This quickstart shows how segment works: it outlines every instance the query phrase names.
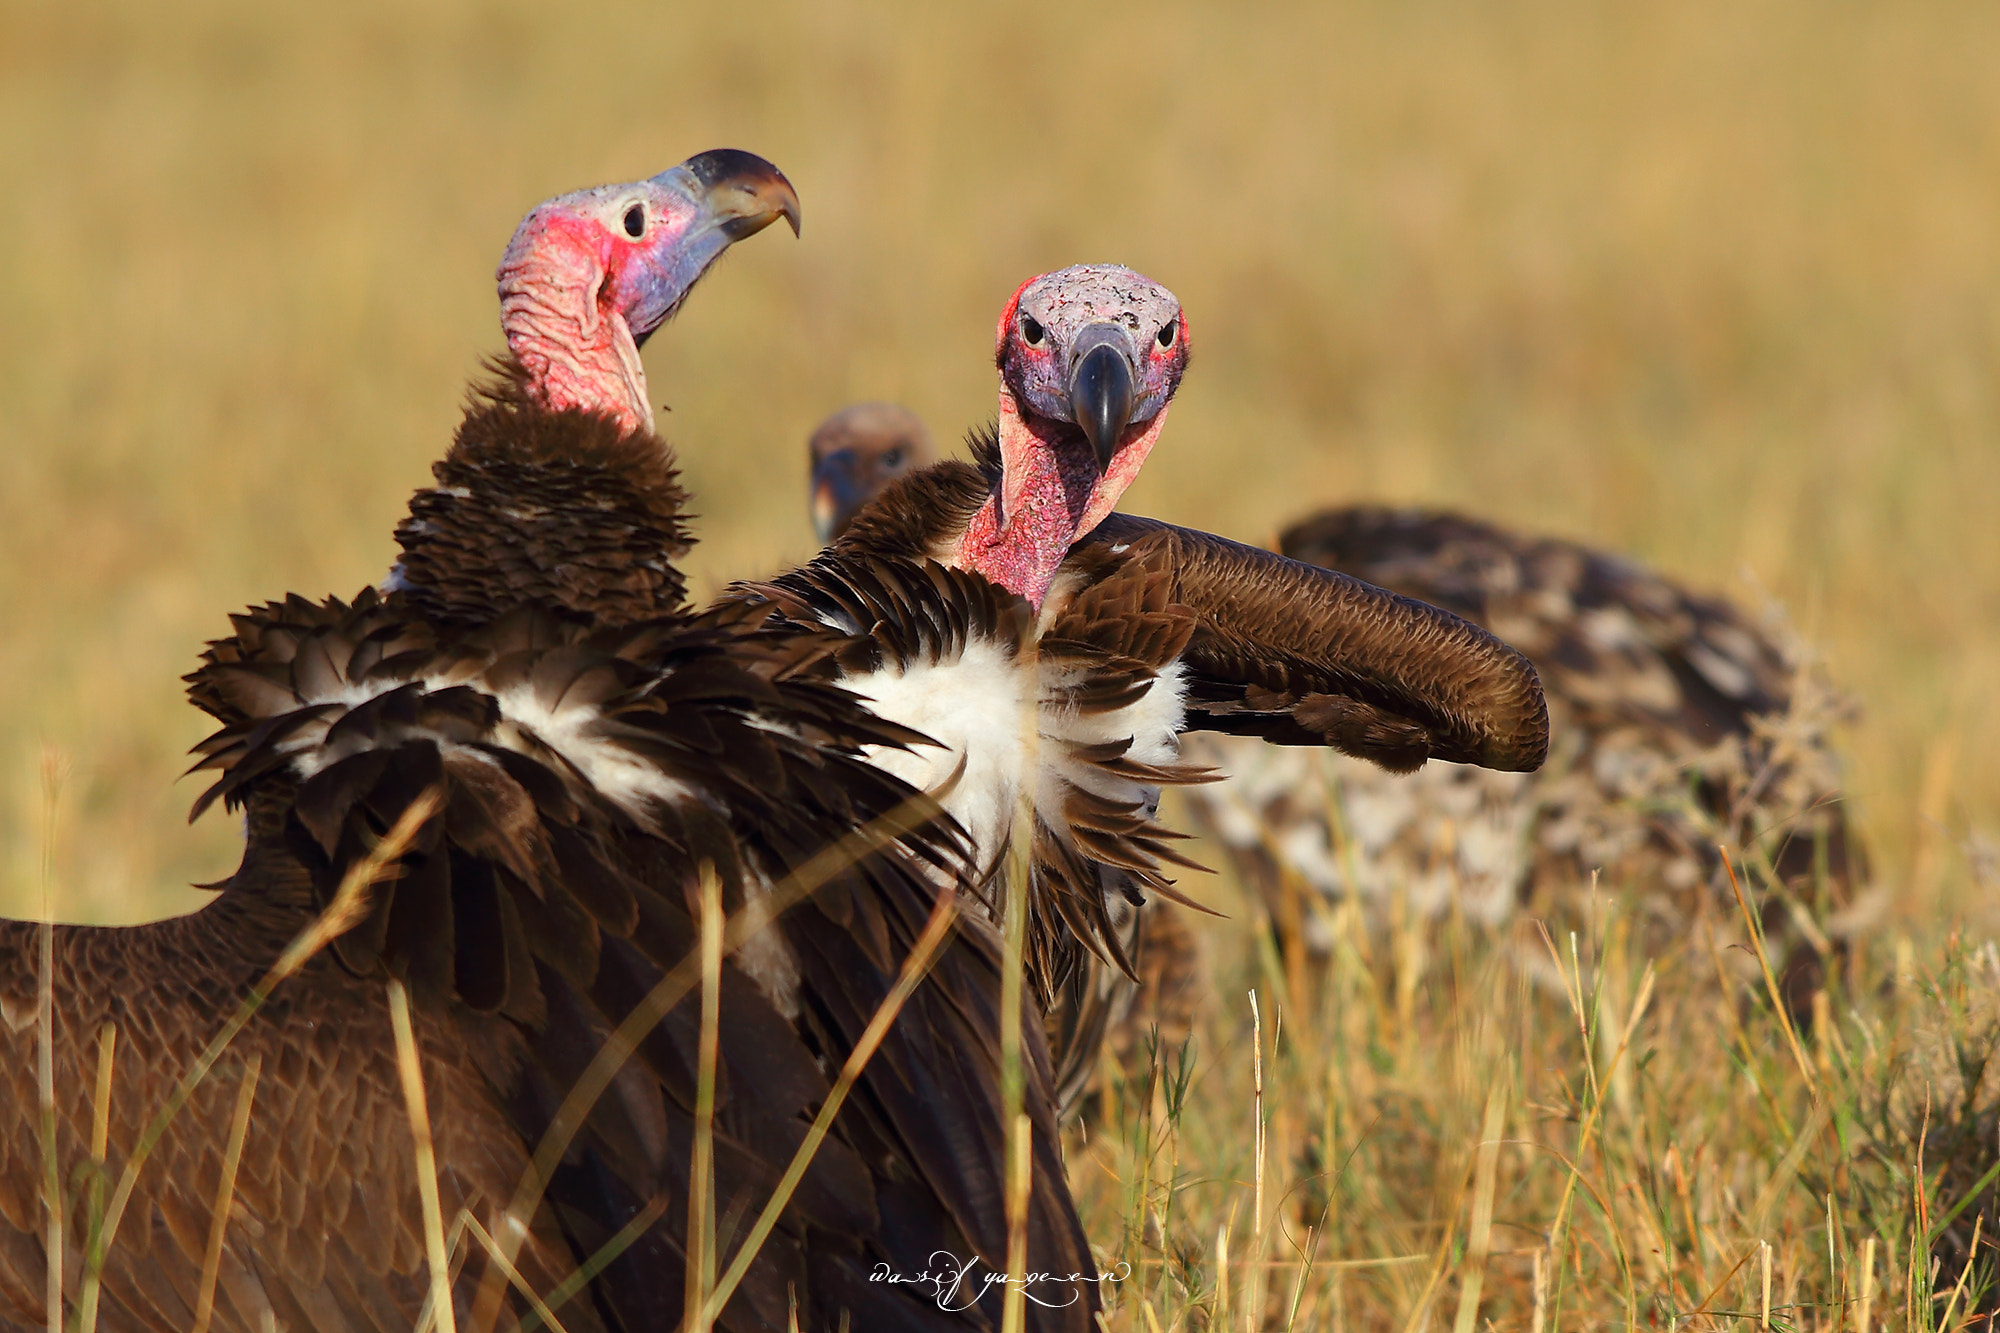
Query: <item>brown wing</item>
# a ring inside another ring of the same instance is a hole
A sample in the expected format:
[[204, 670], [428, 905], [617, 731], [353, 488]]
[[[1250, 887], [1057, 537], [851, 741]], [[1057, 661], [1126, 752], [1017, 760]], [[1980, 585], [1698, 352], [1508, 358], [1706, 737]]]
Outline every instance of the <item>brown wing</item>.
[[[94, 1087], [94, 1035], [104, 1020], [121, 1028], [113, 1168], [182, 1066], [320, 903], [343, 869], [421, 790], [440, 790], [443, 804], [364, 923], [283, 988], [235, 1047], [263, 1057], [264, 1079], [228, 1237], [218, 1327], [259, 1328], [265, 1309], [293, 1328], [412, 1328], [426, 1291], [408, 1134], [385, 1032], [381, 977], [409, 980], [423, 1041], [448, 1223], [463, 1207], [492, 1230], [557, 1104], [609, 1030], [696, 941], [691, 896], [703, 861], [721, 876], [729, 905], [911, 794], [855, 755], [860, 743], [896, 744], [843, 694], [814, 679], [799, 645], [753, 634], [744, 612], [596, 635], [529, 614], [440, 645], [396, 603], [364, 595], [352, 604], [287, 602], [250, 613], [192, 680], [194, 696], [227, 724], [201, 748], [222, 777], [204, 798], [243, 807], [250, 823], [244, 864], [214, 905], [191, 919], [128, 931], [64, 931], [60, 1065], [67, 1088]], [[865, 1280], [878, 1262], [919, 1273], [939, 1245], [1004, 1267], [997, 946], [977, 928], [952, 941], [873, 1063], [721, 1323], [728, 1329], [783, 1329], [796, 1295], [802, 1317], [884, 1328], [959, 1326], [914, 1290]], [[717, 1216], [742, 1220], [763, 1205], [847, 1053], [892, 983], [960, 852], [930, 825], [855, 863], [779, 923], [797, 976], [788, 983], [744, 953], [725, 968], [716, 1109]], [[698, 1018], [691, 995], [653, 1029], [565, 1157], [520, 1263], [545, 1293], [650, 1202], [665, 1211], [562, 1317], [571, 1326], [669, 1327], [680, 1318]], [[219, 1074], [142, 1182], [107, 1281], [109, 1327], [188, 1327], [234, 1083]], [[0, 1128], [0, 1296], [36, 1323], [42, 1267], [34, 1099], [24, 1084]], [[1028, 1106], [1037, 1124], [1034, 1266], [1066, 1273], [1091, 1269], [1058, 1159], [1046, 1058], [1031, 1048]], [[0, 941], [14, 976], [33, 977], [33, 928], [12, 926]], [[73, 1097], [63, 1160], [84, 1155], [90, 1108]], [[1095, 1291], [1044, 1327], [1084, 1326]], [[33, 1070], [30, 1032], [13, 1034], [16, 1073]], [[466, 1300], [484, 1267], [473, 1250], [458, 1287]]]
[[1547, 757], [1548, 721], [1540, 683], [1527, 658], [1457, 616], [1345, 576], [1238, 543], [1154, 521], [1113, 514], [1078, 549], [1107, 548], [1136, 563], [1170, 570], [1173, 598], [1198, 621], [1183, 659], [1191, 670], [1189, 727], [1263, 736], [1283, 744], [1325, 744], [1403, 771], [1434, 757], [1506, 770], [1533, 770]]
[[[98, 1327], [152, 1331], [192, 1327], [233, 1112], [252, 1060], [259, 1065], [214, 1288], [214, 1327], [251, 1333], [259, 1329], [411, 1329], [428, 1292], [414, 1154], [380, 979], [355, 977], [324, 953], [283, 986], [238, 1036], [155, 1146], [107, 1252]], [[253, 810], [243, 875], [260, 881], [257, 895], [227, 889], [206, 909], [185, 918], [130, 929], [53, 928], [57, 1154], [69, 1192], [67, 1303], [75, 1309], [88, 1229], [177, 1081], [313, 912], [311, 884], [261, 810]], [[519, 1032], [505, 1022], [458, 1020], [421, 1005], [415, 1013], [446, 1218], [468, 1208], [487, 1225], [527, 1163], [527, 1148], [487, 1076], [522, 1059]], [[0, 1328], [42, 1327], [45, 1272], [41, 1138], [34, 1121], [35, 1029], [0, 1023]], [[577, 1266], [571, 1244], [547, 1214], [536, 1220], [517, 1266], [536, 1289], [549, 1292]], [[104, 1187], [88, 1186], [102, 1030], [114, 1031]], [[0, 922], [0, 966], [29, 993], [39, 972], [39, 927]], [[560, 1309], [566, 1327], [601, 1328], [595, 1308], [581, 1299]]]

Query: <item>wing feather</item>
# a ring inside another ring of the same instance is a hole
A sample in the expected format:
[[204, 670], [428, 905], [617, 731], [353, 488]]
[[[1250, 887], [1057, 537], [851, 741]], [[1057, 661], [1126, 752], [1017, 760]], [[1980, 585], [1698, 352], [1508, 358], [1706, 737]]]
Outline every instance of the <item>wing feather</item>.
[[1214, 536], [1115, 513], [1079, 545], [1113, 551], [1130, 561], [1166, 572], [1174, 603], [1186, 607], [1196, 620], [1184, 659], [1194, 673], [1189, 727], [1253, 734], [1284, 743], [1326, 744], [1404, 770], [1432, 757], [1511, 771], [1533, 770], [1547, 757], [1548, 719], [1539, 679], [1528, 659], [1478, 627], [1438, 608], [1390, 593], [1353, 578]]

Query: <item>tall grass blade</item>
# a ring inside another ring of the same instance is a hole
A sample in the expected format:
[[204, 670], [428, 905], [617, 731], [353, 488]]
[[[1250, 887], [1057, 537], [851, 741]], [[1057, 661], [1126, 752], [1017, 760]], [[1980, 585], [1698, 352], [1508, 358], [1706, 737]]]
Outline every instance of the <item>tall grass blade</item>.
[[704, 1314], [715, 1277], [715, 1241], [713, 1134], [714, 1101], [719, 1038], [719, 1008], [724, 920], [720, 883], [711, 864], [700, 868], [700, 904], [701, 1008], [698, 1044], [695, 1121], [692, 1140], [685, 1287], [687, 1333], [707, 1333], [713, 1320]]
[[[88, 1197], [89, 1236], [95, 1237], [100, 1230], [105, 1208], [106, 1169], [118, 1028], [108, 1021], [100, 1027], [91, 1142], [91, 1168]], [[95, 1327], [100, 1288], [91, 1285], [81, 1296], [77, 1316], [78, 1327]]]
[[1476, 1150], [1473, 1204], [1463, 1268], [1459, 1303], [1454, 1323], [1454, 1333], [1474, 1333], [1491, 1244], [1494, 1193], [1496, 1184], [1498, 1157], [1506, 1103], [1506, 1086], [1503, 1081], [1489, 1091]]
[[41, 924], [38, 934], [39, 956], [36, 997], [38, 1119], [42, 1165], [42, 1190], [45, 1215], [46, 1305], [47, 1333], [61, 1333], [65, 1312], [63, 1293], [65, 1269], [64, 1241], [67, 1227], [59, 1157], [54, 1077], [55, 1031], [53, 1005], [54, 983], [55, 848], [60, 797], [67, 771], [66, 761], [53, 747], [44, 746], [41, 767], [42, 815], [40, 868]]
[[117, 1025], [107, 1022], [100, 1027], [97, 1073], [94, 1098], [91, 1149], [92, 1163], [101, 1170], [96, 1182], [102, 1184], [101, 1169], [107, 1156], [117, 1033]]
[[1021, 1333], [1026, 1320], [1027, 1238], [1028, 1205], [1032, 1176], [1032, 1124], [1026, 1112], [1015, 1115], [1008, 1138], [1009, 1158], [1007, 1165], [1006, 1200], [1008, 1282], [1003, 1305], [1002, 1333]]
[[420, 1056], [410, 1017], [407, 992], [401, 982], [393, 978], [386, 983], [399, 1072], [409, 1123], [415, 1145], [415, 1163], [429, 1275], [431, 1313], [441, 1333], [456, 1333], [456, 1313], [451, 1290], [451, 1270], [445, 1238], [438, 1190], [436, 1160]]
[[1984, 1219], [1984, 1213], [1975, 1216], [1972, 1240], [1967, 1252], [1968, 1260], [1964, 1264], [1936, 1325], [1940, 1329], [1952, 1329], [1956, 1327], [1953, 1320], [1959, 1301], [1963, 1298], [1967, 1283], [1976, 1265], [1970, 1260], [1978, 1254], [1978, 1243]]
[[1253, 988], [1248, 995], [1252, 1015], [1253, 1123], [1253, 1205], [1250, 1252], [1243, 1273], [1242, 1312], [1245, 1333], [1255, 1333], [1262, 1320], [1265, 1247], [1265, 1226], [1266, 1121], [1264, 1103], [1263, 1030], [1258, 994]]
[[[666, 1195], [656, 1195], [642, 1208], [612, 1237], [604, 1243], [541, 1301], [534, 1303], [529, 1313], [515, 1325], [514, 1333], [530, 1333], [542, 1324], [543, 1312], [562, 1307], [584, 1290], [595, 1277], [643, 1236], [665, 1213], [670, 1203]], [[505, 1266], [500, 1268], [504, 1282], [505, 1274], [512, 1269], [513, 1258], [508, 1254]]]
[[200, 1275], [193, 1333], [207, 1333], [212, 1314], [215, 1290], [227, 1226], [233, 1203], [235, 1185], [261, 1068], [261, 1056], [253, 1054], [245, 1064], [231, 1121]]
[[1749, 904], [1726, 846], [1717, 846], [1733, 892], [1748, 931], [1772, 1008], [1799, 1071], [1816, 1097], [1823, 1095], [1817, 1072], [1806, 1055], [1769, 958], [1760, 922]]
[[1772, 1248], [1768, 1241], [1762, 1241], [1760, 1255], [1761, 1285], [1760, 1320], [1760, 1328], [1767, 1329], [1771, 1326], [1771, 1266]]
[[499, 1266], [509, 1283], [527, 1302], [534, 1317], [554, 1333], [567, 1333], [565, 1327], [504, 1252], [484, 1226], [469, 1211], [461, 1210], [458, 1223], [471, 1234], [487, 1255], [490, 1262]]
[[47, 1333], [61, 1333], [64, 1320], [63, 1298], [65, 1214], [59, 1160], [54, 1075], [54, 1024], [53, 1017], [54, 925], [45, 918], [38, 931], [39, 965], [36, 1008], [38, 1117], [42, 1163], [41, 1189], [45, 1215], [46, 1295]]
[[[699, 946], [657, 982], [609, 1036], [567, 1094], [544, 1133], [506, 1211], [497, 1239], [510, 1262], [515, 1261], [546, 1186], [590, 1111], [647, 1034], [700, 981]], [[936, 796], [919, 792], [819, 852], [766, 891], [755, 896], [728, 923], [722, 943], [725, 956], [838, 874], [937, 816]], [[474, 1333], [488, 1333], [498, 1317], [506, 1280], [501, 1269], [489, 1266], [474, 1303], [471, 1324]]]

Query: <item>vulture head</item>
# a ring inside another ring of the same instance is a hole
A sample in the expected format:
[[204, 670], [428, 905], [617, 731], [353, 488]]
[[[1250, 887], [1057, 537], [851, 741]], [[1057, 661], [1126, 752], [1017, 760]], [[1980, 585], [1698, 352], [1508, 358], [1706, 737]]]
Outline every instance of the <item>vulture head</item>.
[[629, 431], [652, 431], [653, 419], [638, 349], [676, 310], [700, 277], [728, 247], [784, 216], [797, 233], [800, 215], [798, 197], [782, 173], [765, 159], [737, 150], [708, 151], [649, 179], [567, 193], [535, 207], [518, 226], [498, 268], [503, 330], [536, 395], [550, 410], [572, 409], [609, 415]]
[[936, 462], [936, 451], [924, 423], [908, 409], [889, 403], [871, 402], [853, 405], [830, 416], [815, 429], [809, 443], [811, 471], [811, 511], [816, 532], [823, 545], [832, 541], [844, 531], [856, 512], [893, 481]]
[[1113, 265], [1078, 265], [1032, 279], [1016, 291], [998, 321], [996, 360], [1000, 378], [998, 428], [1002, 473], [998, 491], [972, 520], [960, 551], [960, 562], [1039, 605], [1069, 545], [1102, 522], [1131, 484], [1157, 438], [1187, 363], [1189, 338], [1179, 302], [1170, 291], [1133, 270]]

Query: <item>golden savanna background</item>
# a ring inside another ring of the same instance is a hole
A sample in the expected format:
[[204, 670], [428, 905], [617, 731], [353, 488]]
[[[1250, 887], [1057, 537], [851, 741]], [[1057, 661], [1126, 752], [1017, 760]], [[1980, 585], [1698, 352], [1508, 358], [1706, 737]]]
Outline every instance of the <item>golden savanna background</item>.
[[1162, 279], [1186, 302], [1197, 358], [1169, 435], [1127, 507], [1251, 539], [1317, 504], [1364, 497], [1456, 503], [1508, 522], [1607, 544], [1739, 598], [1778, 598], [1866, 710], [1852, 737], [1851, 791], [1884, 872], [1923, 916], [1965, 833], [2000, 817], [2000, 107], [2000, 12], [1980, 3], [1607, 5], [1586, 3], [951, 7], [830, 4], [715, 6], [28, 4], [0, 10], [0, 401], [4, 401], [0, 675], [13, 907], [33, 903], [42, 744], [70, 757], [57, 880], [73, 910], [121, 918], [229, 867], [226, 819], [185, 832], [181, 753], [204, 729], [175, 681], [232, 607], [286, 591], [351, 593], [386, 570], [394, 521], [448, 438], [467, 376], [499, 344], [491, 269], [518, 216], [548, 193], [652, 172], [717, 143], [753, 148], [787, 170], [806, 203], [803, 240], [772, 233], [734, 257], [647, 355], [703, 516], [699, 576], [713, 584], [809, 551], [798, 459], [820, 415], [860, 395], [907, 400], [948, 441], [992, 413], [991, 321], [1023, 276], [1077, 260], [1116, 259]]
[[[1256, 541], [1314, 506], [1359, 498], [1436, 503], [1617, 549], [1758, 609], [1779, 605], [1861, 710], [1843, 738], [1849, 795], [1872, 854], [1885, 937], [1923, 968], [2000, 921], [2000, 8], [1980, 0], [1766, 0], [1273, 3], [603, 5], [9, 2], [0, 23], [0, 910], [94, 921], [135, 921], [202, 901], [187, 885], [229, 873], [238, 831], [220, 814], [187, 828], [186, 749], [207, 730], [177, 681], [234, 608], [286, 592], [348, 595], [383, 576], [406, 498], [447, 443], [469, 374], [500, 345], [491, 272], [520, 214], [550, 193], [653, 173], [709, 146], [747, 147], [780, 164], [804, 199], [803, 239], [776, 230], [741, 248], [646, 352], [654, 393], [697, 500], [701, 589], [809, 555], [802, 463], [806, 432], [826, 412], [862, 396], [904, 400], [948, 443], [993, 412], [992, 320], [1025, 276], [1084, 259], [1126, 262], [1173, 287], [1188, 311], [1195, 360], [1160, 448], [1124, 508]], [[1342, 1319], [1451, 1318], [1459, 1222], [1407, 1241], [1445, 1276], [1355, 1280]], [[1804, 1266], [1862, 1243], [1802, 1192], [1789, 1241]], [[1205, 1142], [1249, 1137], [1248, 1056], [1209, 1044], [1232, 1077]], [[1390, 1064], [1422, 1082], [1470, 1038], [1437, 1010], [1429, 1056], [1390, 1042]], [[1481, 1092], [1428, 1130], [1463, 1161], [1481, 1126]], [[1811, 1099], [1795, 1109], [1742, 1153], [1784, 1157]], [[1206, 1256], [1231, 1204], [1212, 1194], [1190, 1233]], [[1723, 1079], [1723, 1058], [1685, 1038], [1685, 1077]], [[1694, 1239], [1690, 1288], [1733, 1270]], [[1527, 1309], [1525, 1259], [1486, 1289]], [[1607, 1277], [1608, 1325], [1647, 1308]], [[1188, 1292], [1160, 1323], [1223, 1318]], [[1450, 1175], [1433, 1213], [1456, 1216], [1465, 1181]], [[45, 772], [64, 771], [50, 841]], [[1542, 1197], [1524, 1165], [1515, 1215]], [[1239, 988], [1223, 1031], [1248, 1024]], [[1217, 936], [1249, 938], [1241, 910]]]

